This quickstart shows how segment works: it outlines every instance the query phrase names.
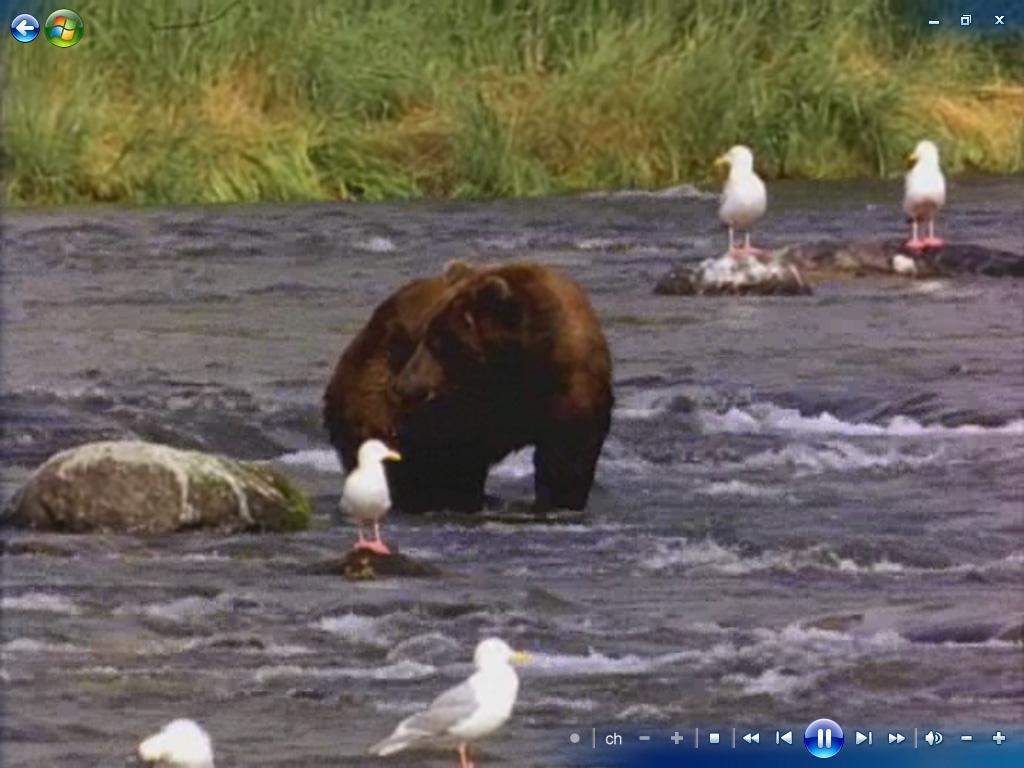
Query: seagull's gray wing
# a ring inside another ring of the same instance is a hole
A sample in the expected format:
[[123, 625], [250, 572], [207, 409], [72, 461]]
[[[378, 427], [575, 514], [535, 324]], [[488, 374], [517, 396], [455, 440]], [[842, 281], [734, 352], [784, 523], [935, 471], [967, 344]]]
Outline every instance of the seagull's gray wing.
[[412, 716], [401, 722], [390, 736], [370, 748], [370, 754], [385, 756], [401, 751], [416, 741], [444, 736], [453, 726], [472, 715], [478, 709], [479, 703], [471, 684], [467, 681], [450, 689], [439, 696], [423, 711]]
[[405, 720], [409, 726], [433, 735], [441, 735], [458, 722], [467, 718], [476, 711], [480, 703], [468, 680], [443, 693], [436, 698], [426, 710]]

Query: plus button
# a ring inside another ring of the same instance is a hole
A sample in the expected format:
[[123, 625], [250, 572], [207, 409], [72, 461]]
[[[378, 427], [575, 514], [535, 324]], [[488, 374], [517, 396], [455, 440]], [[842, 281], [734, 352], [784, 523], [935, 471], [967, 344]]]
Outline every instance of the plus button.
[[683, 741], [683, 736], [676, 730], [670, 738], [674, 745], [679, 745], [679, 743]]
[[1006, 741], [1006, 737], [1001, 731], [997, 731], [993, 736], [992, 739], [997, 745], [1001, 746], [1004, 741]]

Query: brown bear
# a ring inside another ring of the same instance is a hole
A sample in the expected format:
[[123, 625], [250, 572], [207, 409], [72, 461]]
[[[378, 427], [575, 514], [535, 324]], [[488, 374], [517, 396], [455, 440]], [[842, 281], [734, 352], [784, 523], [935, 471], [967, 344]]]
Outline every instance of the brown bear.
[[458, 261], [446, 268], [444, 276], [414, 281], [399, 289], [376, 309], [367, 325], [344, 351], [325, 393], [324, 420], [345, 469], [351, 469], [360, 442], [374, 436], [400, 450], [404, 460], [388, 467], [393, 503], [406, 512], [439, 509], [474, 511], [482, 509], [488, 468], [514, 450], [534, 445], [535, 504], [538, 509], [584, 509], [591, 489], [597, 460], [609, 428], [613, 402], [610, 354], [599, 321], [585, 293], [576, 283], [553, 269], [530, 263], [475, 268]]

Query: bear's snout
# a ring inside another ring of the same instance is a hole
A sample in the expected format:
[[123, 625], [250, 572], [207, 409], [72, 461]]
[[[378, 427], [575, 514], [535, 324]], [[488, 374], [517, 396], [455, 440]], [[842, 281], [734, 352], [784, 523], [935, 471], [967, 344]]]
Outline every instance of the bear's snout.
[[399, 374], [396, 383], [397, 392], [405, 400], [417, 402], [421, 401], [425, 402], [433, 399], [443, 383], [443, 370], [441, 365], [424, 346], [420, 345], [406, 364]]

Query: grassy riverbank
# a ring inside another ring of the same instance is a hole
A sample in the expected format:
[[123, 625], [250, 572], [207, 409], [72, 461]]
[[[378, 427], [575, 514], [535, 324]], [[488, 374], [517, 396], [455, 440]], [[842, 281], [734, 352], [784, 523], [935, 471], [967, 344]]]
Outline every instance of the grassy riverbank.
[[83, 42], [71, 49], [8, 41], [3, 109], [3, 198], [14, 205], [110, 201], [156, 204], [224, 201], [535, 195], [597, 188], [656, 187], [710, 178], [712, 158], [737, 140], [752, 145], [765, 176], [832, 178], [899, 173], [902, 158], [919, 137], [938, 140], [949, 171], [1015, 172], [1024, 169], [1024, 73], [1013, 47], [974, 35], [929, 31], [917, 17], [901, 18], [887, 0], [751, 0], [745, 3], [728, 0], [437, 0], [314, 2], [260, 0], [165, 3], [157, 0], [98, 0], [75, 5], [87, 25]]

